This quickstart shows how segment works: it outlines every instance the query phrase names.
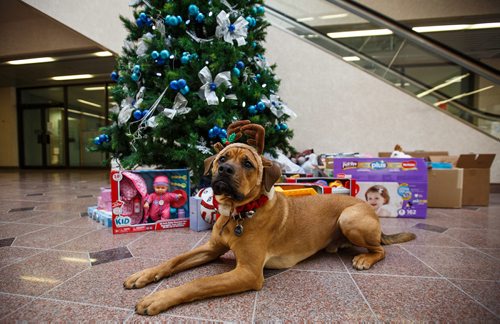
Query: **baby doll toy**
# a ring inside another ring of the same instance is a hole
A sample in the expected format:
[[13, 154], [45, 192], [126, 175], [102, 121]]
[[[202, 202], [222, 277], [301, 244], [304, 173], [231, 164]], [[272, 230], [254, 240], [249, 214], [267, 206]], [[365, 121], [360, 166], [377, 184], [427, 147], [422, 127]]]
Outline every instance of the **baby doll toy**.
[[187, 195], [185, 191], [181, 190], [175, 190], [172, 192], [168, 192], [169, 181], [168, 177], [162, 175], [155, 177], [153, 182], [154, 192], [149, 194], [144, 204], [144, 223], [153, 223], [162, 220], [170, 219], [171, 215], [171, 207], [178, 208], [183, 206], [187, 200]]

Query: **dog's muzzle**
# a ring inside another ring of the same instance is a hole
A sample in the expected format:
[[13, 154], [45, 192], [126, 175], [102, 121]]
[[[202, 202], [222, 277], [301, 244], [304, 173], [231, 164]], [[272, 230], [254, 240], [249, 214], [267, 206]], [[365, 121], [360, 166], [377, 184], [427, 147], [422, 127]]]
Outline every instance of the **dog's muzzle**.
[[219, 195], [225, 195], [230, 197], [237, 201], [240, 201], [244, 199], [244, 195], [240, 193], [237, 187], [234, 183], [234, 178], [235, 170], [233, 166], [227, 163], [223, 163], [219, 165], [216, 175], [213, 178], [211, 184], [214, 194]]

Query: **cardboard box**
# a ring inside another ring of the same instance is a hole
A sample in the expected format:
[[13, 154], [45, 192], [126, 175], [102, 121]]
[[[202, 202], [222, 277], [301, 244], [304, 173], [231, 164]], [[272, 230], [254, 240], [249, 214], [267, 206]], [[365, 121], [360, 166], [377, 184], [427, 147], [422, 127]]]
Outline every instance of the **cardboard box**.
[[459, 168], [453, 168], [451, 169], [433, 169], [428, 171], [428, 207], [441, 208], [462, 208], [463, 177], [463, 169]]
[[[447, 156], [449, 155], [447, 151], [432, 151], [416, 150], [418, 151], [404, 152], [405, 153], [411, 156], [411, 157], [428, 159], [431, 156]], [[390, 157], [392, 153], [393, 152], [380, 152], [378, 153], [379, 157]]]
[[463, 154], [458, 157], [456, 164], [457, 168], [463, 168], [463, 186], [462, 205], [487, 206], [489, 205], [490, 188], [490, 168], [495, 158], [495, 154]]
[[201, 215], [202, 211], [201, 210], [201, 205], [202, 199], [199, 197], [190, 197], [190, 217], [189, 215], [190, 223], [190, 229], [197, 232], [211, 229], [212, 225], [204, 220]]
[[373, 206], [379, 216], [410, 218], [425, 218], [427, 210], [427, 190], [428, 182], [426, 161], [422, 158], [334, 158], [334, 175], [340, 178], [346, 174], [350, 175], [356, 182], [359, 187], [359, 191], [356, 197], [366, 201]]
[[[190, 188], [189, 171], [185, 169], [178, 169], [174, 170], [141, 170], [137, 171], [113, 170], [110, 175], [112, 203], [112, 220], [113, 234], [160, 230], [189, 226], [189, 200]], [[154, 183], [156, 179], [161, 179], [160, 184], [167, 187], [167, 192], [162, 194], [155, 193]], [[149, 206], [144, 205], [147, 201]]]

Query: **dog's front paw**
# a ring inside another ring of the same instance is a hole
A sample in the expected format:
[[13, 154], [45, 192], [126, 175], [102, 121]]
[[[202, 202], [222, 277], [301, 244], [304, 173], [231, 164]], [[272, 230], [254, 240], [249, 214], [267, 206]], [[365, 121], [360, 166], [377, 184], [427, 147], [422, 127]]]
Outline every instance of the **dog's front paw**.
[[365, 270], [369, 269], [372, 266], [373, 262], [369, 257], [367, 254], [359, 254], [353, 258], [352, 263], [353, 267], [358, 270]]
[[124, 288], [129, 289], [133, 289], [142, 288], [148, 284], [154, 281], [159, 281], [161, 278], [158, 272], [155, 268], [149, 268], [138, 272], [134, 274], [127, 278], [123, 284]]
[[166, 296], [164, 291], [159, 291], [143, 298], [143, 299], [138, 302], [135, 308], [136, 313], [140, 315], [150, 315], [150, 316], [159, 314], [161, 312], [166, 310], [170, 307], [167, 302]]

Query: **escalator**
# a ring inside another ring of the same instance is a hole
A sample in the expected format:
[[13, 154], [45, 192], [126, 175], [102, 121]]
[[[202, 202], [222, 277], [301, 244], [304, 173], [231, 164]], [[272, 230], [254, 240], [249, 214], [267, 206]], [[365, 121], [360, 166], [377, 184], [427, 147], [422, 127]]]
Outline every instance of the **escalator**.
[[[495, 48], [500, 38], [500, 19], [493, 15], [486, 16], [487, 23], [476, 19], [463, 24], [448, 24], [421, 26], [413, 26], [409, 22], [401, 23], [355, 1], [345, 0], [328, 0], [301, 1], [267, 0], [267, 17], [274, 26], [288, 31], [348, 62], [382, 79], [405, 92], [459, 120], [500, 142], [500, 76], [495, 55], [500, 52]], [[484, 43], [490, 47], [491, 60], [482, 60], [479, 55], [469, 55], [462, 53], [463, 49], [442, 42], [446, 37], [430, 37], [431, 33], [447, 33], [445, 32], [464, 33], [461, 37], [478, 39], [478, 35], [487, 36], [475, 41]]]

